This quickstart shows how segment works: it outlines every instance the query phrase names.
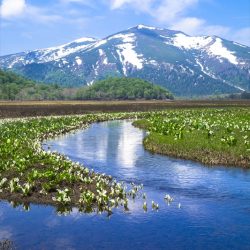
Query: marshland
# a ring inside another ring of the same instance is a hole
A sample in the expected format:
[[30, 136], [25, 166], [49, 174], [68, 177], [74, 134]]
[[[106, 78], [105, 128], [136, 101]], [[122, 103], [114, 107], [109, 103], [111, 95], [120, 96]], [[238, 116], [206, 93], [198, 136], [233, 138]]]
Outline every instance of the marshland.
[[163, 0], [54, 0], [0, 0], [0, 220], [0, 250], [83, 250], [190, 250], [250, 250], [250, 50], [249, 1]]
[[[119, 245], [121, 249], [131, 248], [136, 237], [136, 248], [142, 249], [146, 247], [163, 249], [171, 241], [175, 243], [168, 245], [169, 249], [182, 248], [186, 245], [196, 248], [210, 244], [211, 248], [237, 248], [243, 241], [247, 247], [250, 219], [248, 209], [250, 176], [249, 163], [250, 112], [248, 107], [221, 107], [219, 108], [173, 109], [158, 111], [123, 113], [110, 113], [78, 115], [2, 119], [0, 127], [1, 145], [1, 180], [0, 184], [1, 212], [0, 221], [2, 238], [12, 240], [18, 248], [28, 248], [33, 244], [42, 248], [50, 249], [59, 248], [61, 243], [70, 248], [81, 248], [81, 242], [88, 248], [97, 248], [101, 245], [108, 249], [114, 249]], [[230, 237], [234, 230], [241, 231], [240, 236]], [[204, 237], [209, 232], [213, 234], [213, 241]], [[195, 235], [196, 242], [191, 241], [189, 234]], [[20, 227], [24, 230], [25, 234], [20, 234]], [[40, 241], [46, 234], [46, 241]]]

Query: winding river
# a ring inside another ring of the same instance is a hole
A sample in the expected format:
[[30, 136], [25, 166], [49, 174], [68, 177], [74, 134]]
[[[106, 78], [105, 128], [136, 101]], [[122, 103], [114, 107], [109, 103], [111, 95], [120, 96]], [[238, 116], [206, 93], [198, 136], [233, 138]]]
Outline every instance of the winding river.
[[[143, 199], [137, 199], [129, 204], [130, 211], [125, 212], [121, 209], [116, 209], [110, 218], [103, 214], [81, 214], [75, 209], [69, 216], [58, 216], [53, 207], [47, 206], [31, 205], [29, 212], [23, 211], [22, 207], [12, 208], [10, 204], [5, 202], [0, 202], [0, 240], [5, 238], [12, 239], [17, 249], [173, 249], [250, 249], [250, 171], [236, 168], [214, 167], [206, 167], [194, 162], [175, 159], [150, 153], [144, 150], [142, 142], [146, 132], [133, 127], [130, 121], [124, 121], [112, 121], [93, 124], [87, 129], [63, 136], [45, 143], [44, 148], [50, 148], [66, 155], [72, 160], [81, 162], [99, 172], [109, 174], [118, 180], [129, 183], [144, 184], [144, 190], [147, 194], [148, 205], [153, 200], [158, 203], [160, 207], [158, 211], [151, 210], [150, 205], [147, 213], [142, 210]], [[166, 193], [174, 197], [174, 201], [168, 205], [163, 199]]]

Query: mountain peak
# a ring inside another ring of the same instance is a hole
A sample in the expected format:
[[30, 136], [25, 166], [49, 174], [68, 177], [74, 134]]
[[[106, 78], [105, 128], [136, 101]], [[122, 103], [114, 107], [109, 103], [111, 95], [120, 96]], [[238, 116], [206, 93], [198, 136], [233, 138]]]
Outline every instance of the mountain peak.
[[142, 24], [138, 24], [138, 25], [128, 28], [128, 30], [133, 29], [140, 30], [144, 30], [142, 29], [147, 30], [155, 30], [162, 31], [166, 29], [162, 28], [161, 28], [153, 26], [146, 25]]
[[94, 42], [98, 40], [97, 39], [90, 37], [83, 37], [72, 41], [71, 43], [75, 42], [76, 43], [90, 42]]
[[143, 29], [156, 30], [164, 30], [162, 29], [151, 26], [143, 25], [144, 24], [140, 24], [135, 27], [138, 29]]
[[0, 57], [0, 67], [4, 69], [10, 69], [14, 71], [22, 72], [26, 76], [32, 79], [56, 83], [64, 85], [76, 85], [90, 84], [99, 79], [103, 79], [109, 76], [117, 76], [136, 77], [151, 81], [166, 87], [172, 91], [175, 95], [193, 95], [221, 93], [230, 93], [243, 90], [250, 90], [249, 80], [250, 78], [250, 48], [215, 36], [190, 36], [180, 31], [165, 29], [140, 24], [136, 26], [119, 32], [98, 40], [90, 37], [83, 37], [60, 46], [23, 53], [19, 53]]

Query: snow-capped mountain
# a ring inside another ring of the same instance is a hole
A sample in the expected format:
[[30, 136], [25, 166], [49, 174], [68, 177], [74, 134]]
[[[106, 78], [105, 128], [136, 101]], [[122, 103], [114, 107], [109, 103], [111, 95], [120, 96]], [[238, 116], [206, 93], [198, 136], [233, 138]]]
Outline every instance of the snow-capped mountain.
[[153, 82], [166, 87], [175, 94], [184, 96], [191, 95], [202, 95], [239, 92], [245, 90], [250, 91], [250, 48], [244, 45], [214, 36], [190, 36], [182, 32], [146, 26], [142, 25], [138, 25], [100, 40], [92, 38], [82, 38], [61, 46], [19, 53], [0, 57], [0, 68], [9, 69], [15, 71], [33, 79], [50, 83], [58, 83], [64, 85], [77, 86], [91, 84], [98, 79], [102, 79], [108, 76], [116, 76], [139, 77]]

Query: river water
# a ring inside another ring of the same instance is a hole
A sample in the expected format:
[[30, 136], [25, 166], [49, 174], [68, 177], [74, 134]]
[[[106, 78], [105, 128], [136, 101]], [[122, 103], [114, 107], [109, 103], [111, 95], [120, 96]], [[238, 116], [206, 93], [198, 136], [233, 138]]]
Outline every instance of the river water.
[[[0, 202], [0, 239], [12, 239], [17, 249], [172, 249], [250, 249], [250, 171], [237, 168], [215, 167], [206, 167], [194, 162], [175, 159], [150, 153], [144, 150], [142, 142], [146, 132], [133, 127], [130, 121], [110, 121], [91, 125], [88, 129], [75, 132], [46, 142], [44, 148], [50, 147], [51, 149], [64, 154], [74, 161], [78, 161], [98, 172], [109, 174], [118, 180], [128, 183], [144, 184], [144, 190], [147, 194], [148, 211], [144, 212], [142, 208], [143, 200], [139, 199], [129, 203], [130, 210], [126, 212], [121, 209], [116, 209], [110, 218], [105, 214], [80, 214], [75, 208], [69, 216], [58, 216], [53, 207], [45, 206], [31, 205], [29, 212], [24, 212], [22, 207], [12, 208], [10, 204], [5, 202]], [[165, 194], [169, 194], [175, 199], [170, 205], [163, 200]], [[152, 210], [150, 206], [152, 200], [158, 203], [160, 207], [158, 211]]]

